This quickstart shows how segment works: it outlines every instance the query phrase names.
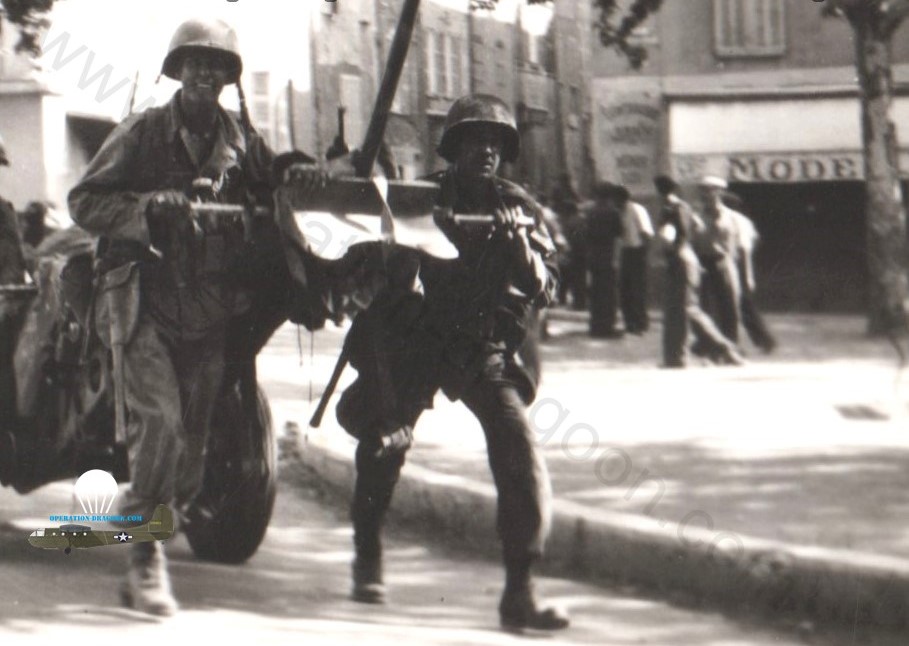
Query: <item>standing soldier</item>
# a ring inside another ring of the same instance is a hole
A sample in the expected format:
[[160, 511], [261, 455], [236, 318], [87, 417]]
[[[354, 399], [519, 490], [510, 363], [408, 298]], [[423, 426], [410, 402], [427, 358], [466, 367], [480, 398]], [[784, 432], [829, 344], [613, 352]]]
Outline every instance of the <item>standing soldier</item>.
[[[526, 406], [534, 399], [536, 383], [516, 358], [532, 306], [550, 303], [557, 287], [552, 242], [545, 230], [539, 206], [522, 188], [496, 176], [501, 162], [514, 162], [519, 150], [519, 137], [513, 116], [503, 102], [494, 96], [478, 95], [459, 98], [450, 108], [438, 152], [451, 166], [430, 178], [442, 187], [434, 219], [460, 253], [444, 270], [445, 278], [433, 278], [425, 261], [423, 268], [403, 267], [389, 273], [407, 276], [399, 284], [421, 282], [426, 304], [419, 323], [403, 324], [415, 334], [403, 345], [413, 353], [415, 345], [426, 344], [414, 369], [396, 369], [393, 363], [374, 371], [373, 382], [391, 376], [389, 381], [348, 389], [338, 407], [339, 421], [352, 433], [352, 419], [363, 406], [343, 406], [359, 390], [385, 393], [385, 401], [398, 400], [400, 412], [393, 420], [370, 421], [377, 433], [355, 433], [360, 439], [356, 452], [357, 477], [352, 508], [355, 550], [353, 599], [377, 604], [383, 602], [381, 530], [415, 422], [439, 386], [451, 400], [460, 399], [477, 418], [486, 437], [489, 460], [499, 496], [498, 529], [502, 541], [506, 581], [499, 609], [503, 627], [553, 630], [568, 627], [569, 620], [557, 610], [540, 606], [532, 588], [531, 568], [540, 557], [550, 523], [550, 485], [546, 468], [526, 416]], [[458, 224], [456, 214], [489, 215], [493, 224], [472, 227]], [[427, 375], [405, 394], [400, 381], [411, 380], [414, 370]], [[389, 317], [400, 321], [407, 306], [389, 306]], [[374, 315], [383, 305], [376, 301], [363, 315]], [[368, 358], [375, 364], [377, 353], [368, 352]], [[387, 439], [404, 436], [404, 443]], [[392, 361], [402, 355], [389, 352]]]
[[595, 203], [588, 215], [586, 236], [587, 240], [587, 256], [591, 277], [589, 301], [590, 307], [590, 336], [600, 338], [616, 338], [623, 335], [616, 328], [618, 305], [618, 280], [616, 252], [617, 242], [623, 231], [621, 210], [619, 200], [618, 186], [604, 182], [597, 186], [594, 192]]
[[620, 267], [620, 302], [626, 331], [633, 334], [642, 334], [649, 329], [649, 319], [647, 309], [647, 266], [648, 246], [654, 234], [649, 214], [644, 206], [630, 199], [630, 195], [625, 187], [619, 186], [616, 190], [618, 204], [621, 210], [623, 230], [621, 238]]
[[[121, 513], [149, 518], [157, 504], [176, 504], [178, 511], [191, 502], [202, 483], [204, 450], [212, 411], [224, 375], [227, 326], [230, 317], [245, 310], [254, 294], [239, 287], [234, 270], [251, 262], [258, 245], [275, 239], [271, 220], [253, 222], [252, 231], [245, 231], [243, 222], [203, 222], [192, 216], [189, 196], [196, 191], [198, 199], [236, 204], [267, 203], [282, 173], [273, 168], [273, 154], [250, 125], [239, 83], [242, 63], [234, 30], [220, 20], [188, 20], [175, 30], [161, 73], [182, 83], [168, 104], [130, 116], [112, 132], [69, 197], [69, 207], [77, 224], [101, 239], [102, 292], [99, 296], [98, 331], [108, 346], [115, 337], [123, 343], [121, 375], [128, 418], [126, 431], [131, 482], [122, 502]], [[171, 615], [178, 608], [170, 587], [164, 554], [160, 542], [136, 543], [130, 549], [128, 576], [123, 591], [124, 600], [138, 610], [157, 615]], [[240, 120], [220, 107], [218, 99], [224, 86], [236, 82], [242, 103]], [[291, 171], [303, 193], [325, 177], [299, 163]], [[264, 252], [283, 266], [280, 247]]]
[[677, 185], [670, 177], [660, 176], [653, 180], [662, 203], [660, 234], [665, 246], [667, 263], [664, 308], [663, 337], [663, 368], [680, 368], [685, 366], [687, 351], [686, 347], [690, 327], [702, 348], [712, 360], [733, 365], [744, 363], [736, 350], [735, 345], [718, 330], [712, 320], [700, 307], [700, 296], [701, 268], [691, 243], [692, 237], [705, 226], [686, 202], [676, 195]]

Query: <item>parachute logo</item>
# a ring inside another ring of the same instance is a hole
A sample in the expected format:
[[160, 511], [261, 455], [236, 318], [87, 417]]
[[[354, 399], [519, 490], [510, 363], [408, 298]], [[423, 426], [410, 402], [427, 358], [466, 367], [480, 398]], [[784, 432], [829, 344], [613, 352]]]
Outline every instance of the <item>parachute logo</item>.
[[118, 487], [117, 483], [111, 474], [105, 471], [94, 469], [81, 474], [74, 487], [75, 494], [81, 505], [84, 512], [88, 514], [104, 514], [108, 513], [118, 493]]

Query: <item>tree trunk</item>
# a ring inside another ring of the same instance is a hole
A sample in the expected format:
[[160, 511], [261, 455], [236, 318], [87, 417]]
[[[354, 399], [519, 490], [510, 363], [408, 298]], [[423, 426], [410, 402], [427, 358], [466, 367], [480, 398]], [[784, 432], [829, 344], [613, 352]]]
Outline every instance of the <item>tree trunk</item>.
[[899, 174], [896, 129], [890, 118], [892, 102], [891, 33], [882, 28], [872, 16], [865, 16], [865, 20], [853, 20], [856, 51], [856, 64], [861, 91], [862, 129], [866, 180], [866, 239], [869, 271], [868, 332], [873, 335], [894, 334], [906, 329], [909, 304], [909, 263], [907, 259], [906, 217], [903, 205]]

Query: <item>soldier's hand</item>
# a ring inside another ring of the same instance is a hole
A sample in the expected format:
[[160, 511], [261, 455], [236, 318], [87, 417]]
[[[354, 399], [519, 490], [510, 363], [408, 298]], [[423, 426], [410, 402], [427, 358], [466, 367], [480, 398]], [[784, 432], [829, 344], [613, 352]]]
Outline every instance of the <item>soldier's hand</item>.
[[413, 430], [411, 426], [405, 425], [388, 435], [381, 436], [381, 445], [375, 452], [375, 457], [380, 459], [403, 454], [413, 445]]
[[167, 221], [172, 221], [182, 216], [188, 215], [190, 211], [190, 203], [188, 198], [183, 192], [174, 190], [167, 190], [154, 193], [148, 203], [147, 208], [147, 215], [153, 219]]
[[495, 219], [495, 229], [508, 240], [512, 240], [516, 239], [521, 229], [519, 222], [524, 218], [524, 214], [523, 209], [519, 206], [514, 207], [507, 207], [497, 210], [494, 215]]
[[172, 246], [173, 238], [187, 235], [196, 235], [197, 226], [191, 216], [191, 208], [189, 200], [181, 191], [167, 190], [154, 193], [147, 204], [146, 215], [152, 244], [162, 250]]

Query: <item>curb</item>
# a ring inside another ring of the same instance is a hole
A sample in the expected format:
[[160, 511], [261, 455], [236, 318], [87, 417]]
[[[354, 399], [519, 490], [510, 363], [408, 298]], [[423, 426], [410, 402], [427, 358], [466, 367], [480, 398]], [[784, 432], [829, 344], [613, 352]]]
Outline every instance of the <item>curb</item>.
[[[556, 498], [544, 567], [557, 573], [592, 582], [633, 585], [664, 595], [679, 595], [735, 611], [742, 609], [811, 620], [824, 625], [844, 624], [878, 630], [906, 630], [909, 626], [909, 561], [848, 550], [809, 547], [689, 527], [682, 532], [644, 516], [595, 509]], [[496, 495], [494, 487], [458, 476], [441, 474], [413, 464], [406, 464], [400, 476], [390, 514], [400, 523], [430, 525], [452, 542], [492, 555], [501, 553], [495, 526]], [[315, 471], [328, 488], [350, 498], [356, 471], [351, 457], [302, 439], [294, 453], [302, 464]]]

